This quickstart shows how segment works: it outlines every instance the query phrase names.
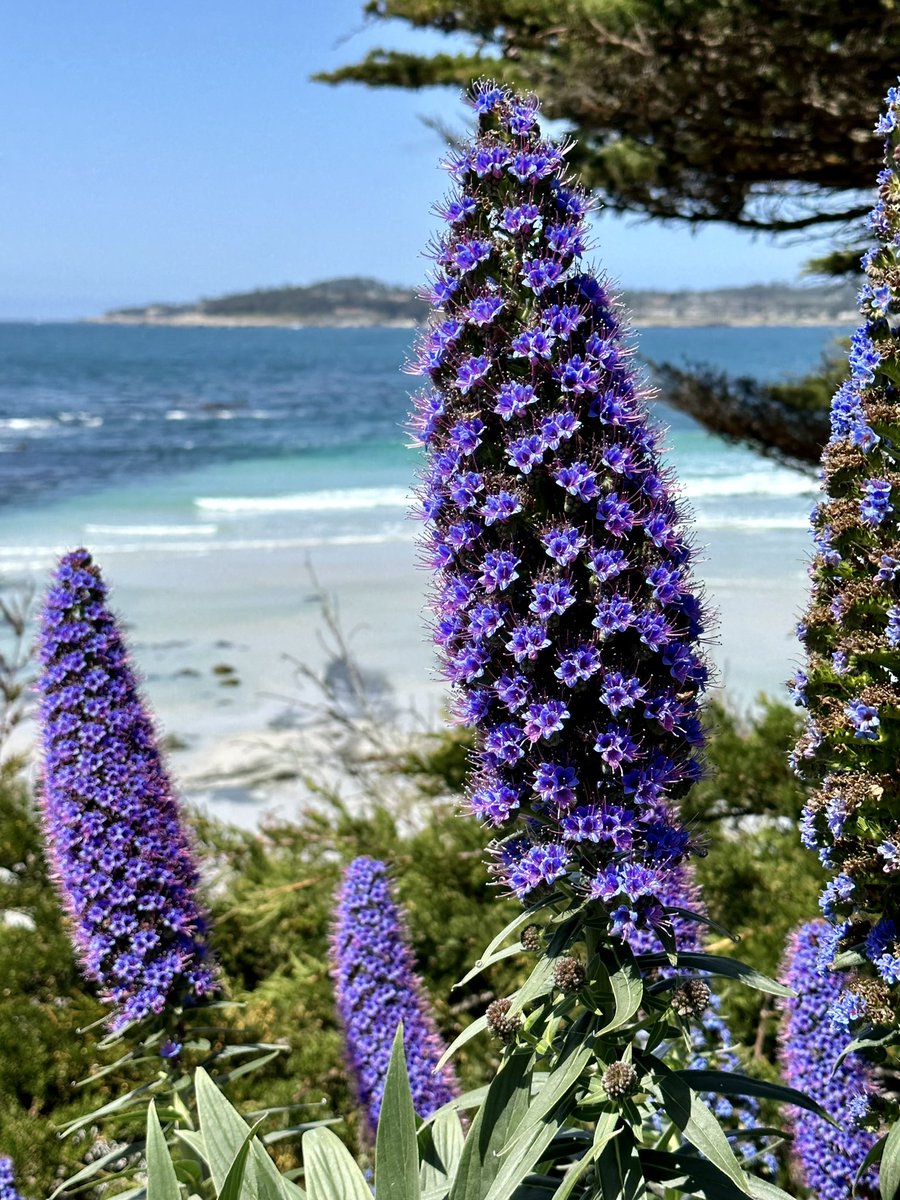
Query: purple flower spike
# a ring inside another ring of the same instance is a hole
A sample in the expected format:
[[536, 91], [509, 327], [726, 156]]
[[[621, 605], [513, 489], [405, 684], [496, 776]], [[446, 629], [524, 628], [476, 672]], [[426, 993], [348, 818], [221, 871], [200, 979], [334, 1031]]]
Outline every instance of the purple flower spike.
[[43, 752], [43, 814], [52, 870], [72, 924], [73, 938], [87, 975], [98, 983], [104, 1000], [116, 1006], [110, 1025], [113, 1030], [176, 1005], [192, 1003], [216, 990], [215, 974], [206, 940], [207, 922], [197, 900], [198, 873], [176, 801], [157, 747], [152, 723], [143, 705], [119, 629], [106, 604], [106, 588], [87, 550], [79, 549], [62, 557], [46, 599], [41, 622], [39, 683]]
[[[792, 1111], [794, 1161], [802, 1182], [818, 1200], [851, 1200], [856, 1172], [877, 1138], [874, 1133], [856, 1127], [867, 1111], [870, 1088], [869, 1067], [855, 1055], [848, 1055], [838, 1067], [834, 1064], [847, 1042], [846, 1033], [835, 1026], [829, 1012], [840, 999], [843, 981], [840, 975], [820, 970], [819, 959], [828, 927], [822, 920], [802, 924], [790, 937], [782, 981], [797, 994], [784, 1001], [784, 1018], [780, 1035], [780, 1055], [785, 1081], [819, 1103], [840, 1124], [838, 1129], [803, 1108]], [[865, 1200], [878, 1198], [877, 1171], [869, 1168], [855, 1194]]]
[[9, 1157], [0, 1157], [0, 1200], [23, 1200], [15, 1185], [13, 1162]]
[[[877, 928], [900, 928], [900, 893], [878, 850], [880, 845], [900, 840], [900, 721], [900, 461], [897, 450], [900, 421], [900, 275], [897, 264], [900, 235], [900, 88], [889, 89], [877, 131], [885, 138], [884, 169], [877, 175], [878, 197], [870, 224], [877, 240], [863, 258], [865, 281], [858, 297], [862, 323], [852, 340], [847, 378], [834, 395], [831, 408], [831, 436], [822, 456], [822, 495], [811, 516], [814, 554], [808, 569], [812, 583], [808, 609], [798, 631], [807, 655], [794, 696], [808, 711], [808, 723], [794, 751], [794, 770], [813, 786], [802, 823], [803, 841], [840, 880], [848, 879], [855, 887], [828, 888], [822, 908], [835, 927], [834, 951], [860, 947], [869, 961], [859, 975], [897, 988], [900, 945], [896, 938], [875, 953], [869, 934]], [[894, 995], [894, 1025], [900, 1020], [900, 989]]]
[[[445, 677], [459, 690], [454, 712], [476, 728], [476, 767], [470, 784], [469, 808], [492, 827], [496, 875], [505, 887], [530, 904], [562, 889], [604, 904], [615, 932], [654, 920], [660, 883], [688, 854], [687, 839], [668, 814], [699, 774], [698, 700], [708, 672], [697, 644], [705, 622], [691, 574], [691, 553], [647, 417], [646, 395], [616, 306], [602, 281], [583, 264], [589, 199], [564, 166], [566, 149], [541, 137], [535, 102], [492, 84], [478, 83], [469, 97], [480, 121], [476, 141], [453, 157], [452, 173], [459, 190], [443, 206], [449, 229], [435, 256], [443, 272], [431, 294], [437, 307], [417, 355], [423, 362], [438, 341], [443, 351], [429, 390], [417, 399], [412, 427], [429, 454], [419, 498], [427, 526], [422, 556], [435, 573], [434, 628]], [[610, 837], [595, 836], [595, 812], [626, 809], [634, 819]], [[449, 343], [440, 334], [447, 326], [460, 331]], [[455, 220], [467, 212], [463, 241]], [[567, 780], [558, 794], [545, 781]]]
[[376, 1130], [393, 1042], [399, 1023], [403, 1023], [405, 1052], [414, 1106], [419, 1116], [426, 1119], [459, 1091], [451, 1065], [434, 1074], [444, 1048], [416, 970], [404, 917], [392, 895], [386, 865], [369, 857], [358, 857], [346, 868], [338, 898], [332, 941], [332, 973], [335, 981], [338, 1011], [345, 1035], [348, 1061], [360, 1105], [366, 1113], [372, 1135]]

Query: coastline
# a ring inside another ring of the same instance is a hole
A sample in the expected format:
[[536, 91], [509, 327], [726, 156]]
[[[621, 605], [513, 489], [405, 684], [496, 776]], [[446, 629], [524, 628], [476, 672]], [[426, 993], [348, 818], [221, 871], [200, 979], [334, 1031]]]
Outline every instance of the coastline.
[[[320, 328], [347, 329], [362, 328], [415, 329], [418, 323], [408, 319], [384, 320], [349, 314], [344, 318], [329, 316], [314, 320], [291, 317], [220, 316], [194, 312], [166, 316], [144, 315], [139, 316], [111, 314], [80, 319], [82, 324], [181, 328], [285, 328], [289, 329]], [[794, 318], [765, 314], [744, 318], [725, 318], [714, 321], [678, 317], [674, 313], [650, 314], [634, 310], [630, 316], [634, 328], [820, 328], [844, 324], [850, 329], [859, 320], [856, 312], [841, 313], [836, 316], [817, 315], [809, 318]]]

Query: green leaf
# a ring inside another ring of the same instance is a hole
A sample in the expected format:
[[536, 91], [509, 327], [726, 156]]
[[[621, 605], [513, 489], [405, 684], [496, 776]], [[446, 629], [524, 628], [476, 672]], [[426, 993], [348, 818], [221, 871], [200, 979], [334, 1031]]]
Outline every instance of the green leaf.
[[882, 1200], [894, 1200], [900, 1186], [900, 1121], [894, 1123], [888, 1133], [882, 1154], [880, 1169], [880, 1189]]
[[139, 1086], [96, 1109], [65, 1124], [62, 1128], [62, 1136], [68, 1136], [87, 1125], [98, 1122], [111, 1114], [122, 1111], [128, 1107], [137, 1103], [138, 1099], [142, 1101], [144, 1096], [158, 1087], [158, 1081], [154, 1080]]
[[372, 1200], [372, 1193], [360, 1169], [342, 1142], [330, 1129], [321, 1128], [309, 1131], [303, 1136], [301, 1144], [305, 1171], [308, 1200]]
[[659, 1081], [659, 1088], [666, 1113], [692, 1146], [698, 1150], [742, 1192], [749, 1195], [747, 1180], [719, 1123], [704, 1103], [688, 1085], [674, 1073], [666, 1072]]
[[463, 1151], [465, 1139], [460, 1120], [456, 1114], [448, 1114], [435, 1123], [433, 1135], [433, 1142], [449, 1177], [453, 1175]]
[[835, 971], [851, 969], [862, 965], [867, 961], [866, 957], [861, 951], [854, 949], [848, 949], [835, 956], [831, 962], [830, 969]]
[[521, 942], [516, 942], [511, 945], [498, 950], [477, 960], [473, 967], [463, 978], [453, 985], [453, 989], [461, 988], [484, 971], [493, 965], [508, 958], [525, 952]]
[[466, 1138], [448, 1200], [483, 1200], [501, 1165], [500, 1152], [527, 1112], [531, 1090], [532, 1070], [531, 1054], [520, 1052], [512, 1055], [503, 1062], [489, 1087], [485, 1102], [478, 1111]]
[[551, 1115], [546, 1115], [542, 1121], [528, 1124], [526, 1136], [515, 1138], [503, 1155], [500, 1168], [484, 1200], [506, 1200], [515, 1194], [517, 1188], [529, 1173], [542, 1159], [552, 1140], [565, 1124], [574, 1106], [574, 1097], [569, 1096], [556, 1106]]
[[856, 1038], [844, 1047], [836, 1060], [832, 1069], [832, 1074], [848, 1055], [860, 1051], [866, 1051], [881, 1050], [897, 1041], [899, 1032], [895, 1029], [891, 1029], [880, 1037], [873, 1037], [861, 1036]]
[[544, 1085], [531, 1102], [521, 1120], [511, 1127], [510, 1137], [502, 1149], [502, 1164], [487, 1194], [488, 1200], [506, 1200], [536, 1164], [570, 1115], [575, 1103], [574, 1091], [586, 1067], [593, 1057], [593, 1046], [581, 1044], [548, 1074]]
[[619, 1114], [611, 1110], [601, 1116], [596, 1125], [592, 1145], [579, 1161], [572, 1166], [566, 1174], [561, 1185], [555, 1195], [555, 1200], [568, 1200], [580, 1180], [589, 1167], [602, 1153], [611, 1139], [617, 1135], [617, 1126], [619, 1122]]
[[511, 997], [512, 1001], [508, 1016], [512, 1016], [523, 1011], [524, 1007], [533, 1001], [549, 993], [554, 988], [553, 977], [555, 959], [549, 953], [541, 957], [522, 987]]
[[868, 1168], [876, 1163], [880, 1163], [884, 1152], [887, 1137], [883, 1136], [871, 1147], [857, 1170], [853, 1183], [852, 1194], [856, 1195], [860, 1181]]
[[770, 1099], [805, 1109], [822, 1118], [832, 1125], [836, 1124], [832, 1117], [815, 1101], [797, 1089], [783, 1085], [772, 1083], [736, 1072], [685, 1069], [674, 1073], [696, 1092], [710, 1092], [723, 1095], [754, 1096]]
[[177, 1138], [185, 1143], [197, 1156], [205, 1161], [205, 1144], [201, 1133], [190, 1130], [177, 1129], [173, 1131]]
[[441, 1057], [435, 1069], [436, 1072], [440, 1070], [460, 1048], [480, 1033], [487, 1029], [487, 1021], [486, 1016], [482, 1015], [465, 1028], [453, 1041]]
[[224, 1085], [262, 1068], [275, 1058], [287, 1051], [287, 1047], [279, 1047], [278, 1049], [269, 1051], [220, 1075], [220, 1083]]
[[611, 991], [613, 1003], [613, 1012], [608, 1022], [597, 1032], [598, 1036], [617, 1030], [627, 1023], [639, 1011], [643, 997], [643, 982], [636, 961], [630, 951], [623, 953], [609, 945], [602, 957], [612, 959], [612, 964], [605, 963], [607, 970], [611, 964], [615, 969], [609, 972], [608, 985]]
[[489, 958], [515, 930], [528, 923], [533, 921], [538, 914], [555, 900], [560, 898], [558, 894], [547, 898], [547, 900], [520, 913], [507, 924], [492, 940], [482, 956], [482, 960]]
[[[678, 952], [678, 966], [690, 967], [710, 974], [739, 980], [751, 988], [770, 994], [789, 997], [795, 994], [790, 989], [741, 962], [724, 956], [695, 952]], [[639, 955], [637, 961], [642, 970], [668, 965], [667, 955], [662, 954]]]
[[740, 942], [740, 937], [708, 916], [688, 909], [675, 906], [666, 906], [664, 910], [666, 914], [678, 916], [685, 920], [703, 925], [725, 937], [736, 944]]
[[395, 1034], [385, 1085], [376, 1136], [375, 1165], [375, 1186], [380, 1200], [419, 1200], [420, 1196], [416, 1118], [409, 1082], [403, 1042], [402, 1021]]
[[445, 1196], [456, 1170], [464, 1145], [464, 1135], [458, 1113], [451, 1111], [445, 1112], [430, 1124], [422, 1126], [419, 1134], [422, 1162], [420, 1176], [420, 1186], [423, 1200], [433, 1196]]
[[205, 1156], [217, 1193], [221, 1191], [231, 1166], [241, 1149], [249, 1132], [249, 1127], [234, 1108], [225, 1098], [203, 1068], [198, 1068], [195, 1074], [195, 1089]]
[[620, 1130], [619, 1135], [609, 1141], [598, 1158], [598, 1172], [601, 1186], [600, 1197], [604, 1200], [637, 1200], [644, 1193], [646, 1186], [642, 1165], [637, 1153], [636, 1142], [632, 1130], [624, 1125]]
[[750, 1195], [756, 1200], [795, 1200], [791, 1195], [774, 1184], [756, 1176], [748, 1176], [747, 1181]]
[[174, 1165], [159, 1122], [154, 1101], [151, 1100], [148, 1108], [146, 1139], [147, 1177], [147, 1200], [181, 1200], [181, 1192], [176, 1175]]
[[229, 1169], [222, 1188], [219, 1194], [218, 1200], [241, 1200], [248, 1159], [251, 1150], [255, 1127], [247, 1137]]
[[548, 1075], [545, 1083], [530, 1104], [524, 1118], [512, 1131], [512, 1136], [503, 1149], [504, 1154], [511, 1153], [519, 1141], [523, 1142], [530, 1138], [533, 1127], [540, 1125], [555, 1108], [570, 1097], [594, 1054], [593, 1045], [581, 1044], [555, 1067]]
[[457, 1114], [468, 1109], [481, 1107], [488, 1093], [488, 1085], [484, 1085], [456, 1097], [442, 1106], [421, 1123], [421, 1127], [425, 1127], [450, 1113]]
[[[205, 1157], [218, 1193], [222, 1189], [232, 1164], [242, 1148], [251, 1129], [218, 1089], [210, 1077], [201, 1067], [195, 1072], [195, 1088]], [[282, 1179], [271, 1160], [256, 1139], [251, 1144], [249, 1159], [245, 1172], [244, 1193], [248, 1200], [285, 1200], [286, 1196], [296, 1196], [293, 1185]]]

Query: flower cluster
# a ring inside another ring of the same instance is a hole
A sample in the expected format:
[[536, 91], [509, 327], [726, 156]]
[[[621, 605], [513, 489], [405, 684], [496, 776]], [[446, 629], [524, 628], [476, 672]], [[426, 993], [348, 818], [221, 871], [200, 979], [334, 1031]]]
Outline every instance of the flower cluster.
[[429, 378], [410, 426], [428, 454], [419, 499], [427, 530], [421, 544], [427, 565], [436, 572], [434, 633], [446, 678], [455, 686], [457, 719], [477, 730], [477, 762], [468, 795], [469, 810], [495, 831], [496, 872], [503, 885], [528, 902], [563, 885], [605, 904], [616, 933], [655, 918], [664, 875], [688, 854], [688, 838], [665, 811], [700, 775], [698, 697], [707, 682], [707, 667], [696, 645], [705, 621], [691, 576], [691, 553], [646, 410], [645, 397], [616, 307], [603, 283], [582, 266], [590, 198], [566, 173], [566, 147], [541, 138], [535, 100], [483, 82], [470, 93], [479, 123], [478, 137], [447, 162], [457, 189], [440, 210], [449, 228], [433, 249], [437, 267], [429, 295], [436, 307], [411, 370]]
[[803, 816], [802, 838], [836, 874], [822, 898], [823, 911], [839, 928], [830, 945], [837, 948], [846, 932], [850, 942], [863, 944], [878, 976], [892, 986], [900, 977], [896, 872], [900, 867], [900, 780], [895, 769], [900, 748], [900, 383], [900, 144], [897, 134], [900, 88], [891, 88], [877, 131], [887, 135], [884, 170], [878, 175], [878, 200], [869, 222], [877, 241], [862, 259], [867, 278], [859, 297], [863, 323], [853, 338], [849, 359], [850, 376], [833, 397], [830, 439], [823, 456], [823, 496], [811, 515], [815, 554], [810, 565], [811, 601], [799, 631], [808, 661], [792, 682], [795, 700], [809, 709], [807, 727], [794, 752], [795, 769], [817, 786]]
[[15, 1185], [15, 1181], [13, 1163], [11, 1159], [7, 1157], [0, 1157], [0, 1200], [22, 1200], [22, 1199]]
[[[829, 927], [822, 920], [804, 923], [790, 936], [782, 981], [796, 993], [784, 1002], [784, 1017], [780, 1034], [780, 1055], [785, 1081], [814, 1100], [840, 1124], [838, 1128], [805, 1109], [792, 1109], [791, 1122], [794, 1130], [793, 1157], [803, 1183], [818, 1200], [850, 1200], [857, 1171], [877, 1137], [856, 1125], [865, 1117], [869, 1107], [869, 1067], [855, 1055], [849, 1055], [835, 1068], [836, 1060], [846, 1044], [846, 1034], [835, 1028], [829, 1017], [830, 1010], [841, 995], [841, 976], [822, 969], [818, 958]], [[876, 1171], [872, 1168], [863, 1176], [856, 1194], [866, 1200], [874, 1200], [879, 1194]]]
[[206, 920], [197, 902], [197, 871], [178, 809], [117, 625], [107, 606], [105, 585], [87, 550], [76, 550], [61, 559], [43, 609], [40, 642], [40, 704], [43, 746], [43, 807], [51, 866], [72, 924], [75, 942], [88, 975], [100, 985], [104, 998], [116, 1006], [113, 1029], [207, 995], [217, 986], [206, 942]]
[[444, 1049], [419, 980], [403, 915], [392, 897], [386, 865], [368, 857], [358, 857], [347, 867], [339, 895], [332, 944], [333, 971], [339, 1015], [344, 1029], [349, 1067], [372, 1133], [376, 1130], [394, 1037], [402, 1020], [409, 1078], [414, 1105], [420, 1117], [428, 1117], [457, 1093], [455, 1077], [450, 1065], [434, 1073]]

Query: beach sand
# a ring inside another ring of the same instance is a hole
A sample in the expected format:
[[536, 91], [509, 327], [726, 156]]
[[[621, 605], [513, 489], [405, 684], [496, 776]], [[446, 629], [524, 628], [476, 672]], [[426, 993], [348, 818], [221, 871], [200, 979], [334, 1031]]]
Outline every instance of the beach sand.
[[[347, 670], [358, 669], [375, 717], [400, 730], [440, 728], [448, 689], [438, 678], [422, 612], [428, 575], [416, 566], [411, 528], [403, 540], [291, 550], [220, 550], [207, 554], [108, 554], [102, 563], [115, 608], [124, 618], [133, 657], [169, 752], [171, 767], [185, 795], [218, 816], [245, 825], [255, 825], [264, 811], [288, 814], [310, 796], [302, 777], [310, 770], [335, 782], [340, 774], [323, 722], [326, 700], [307, 674], [329, 681], [333, 695], [355, 717], [365, 718]], [[784, 697], [783, 683], [799, 658], [793, 628], [804, 602], [806, 537], [801, 530], [702, 529], [700, 574], [719, 619], [710, 650], [724, 695], [741, 710], [749, 709], [760, 693]], [[345, 646], [328, 629], [322, 603], [333, 609]]]

